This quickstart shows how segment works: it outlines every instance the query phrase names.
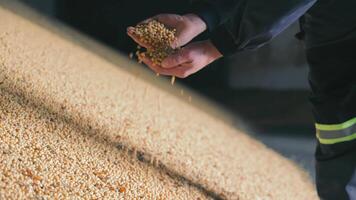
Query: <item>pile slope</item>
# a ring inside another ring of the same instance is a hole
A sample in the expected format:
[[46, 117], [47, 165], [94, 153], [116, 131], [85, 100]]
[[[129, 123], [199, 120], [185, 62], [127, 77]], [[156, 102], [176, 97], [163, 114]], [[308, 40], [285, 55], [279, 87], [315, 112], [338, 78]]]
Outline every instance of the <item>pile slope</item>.
[[248, 136], [225, 123], [223, 119], [203, 111], [187, 101], [176, 97], [172, 92], [160, 85], [169, 83], [159, 81], [150, 81], [156, 76], [150, 76], [126, 58], [118, 55], [105, 59], [86, 47], [90, 46], [98, 52], [111, 52], [97, 44], [87, 45], [84, 39], [76, 34], [69, 34], [58, 29], [65, 27], [56, 24], [55, 27], [41, 18], [30, 14], [24, 17], [15, 13], [30, 13], [8, 1], [0, 1], [0, 63], [0, 199], [23, 199], [48, 196], [62, 198], [84, 197], [102, 199], [116, 198], [127, 199], [232, 199], [249, 200], [264, 199], [283, 200], [287, 199], [308, 200], [317, 199], [315, 189], [306, 174], [292, 163]]

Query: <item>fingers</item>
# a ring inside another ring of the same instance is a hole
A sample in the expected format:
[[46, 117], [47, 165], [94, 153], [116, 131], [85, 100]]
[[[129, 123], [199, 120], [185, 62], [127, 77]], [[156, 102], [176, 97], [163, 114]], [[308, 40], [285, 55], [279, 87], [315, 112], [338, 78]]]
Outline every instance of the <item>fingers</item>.
[[174, 76], [181, 78], [185, 78], [191, 74], [195, 72], [193, 72], [192, 64], [189, 64], [187, 63], [183, 65], [168, 69], [162, 68], [162, 67], [155, 64], [149, 59], [145, 57], [141, 59], [147, 66], [155, 72], [163, 75]]
[[157, 73], [164, 75], [172, 75], [169, 70], [167, 70], [163, 68], [152, 62], [149, 58], [145, 57], [142, 58], [143, 63], [144, 63], [151, 69]]
[[164, 59], [162, 63], [162, 67], [167, 69], [176, 67], [185, 63], [191, 63], [193, 59], [192, 54], [192, 53], [189, 49], [185, 48], [182, 48], [175, 53], [171, 55]]

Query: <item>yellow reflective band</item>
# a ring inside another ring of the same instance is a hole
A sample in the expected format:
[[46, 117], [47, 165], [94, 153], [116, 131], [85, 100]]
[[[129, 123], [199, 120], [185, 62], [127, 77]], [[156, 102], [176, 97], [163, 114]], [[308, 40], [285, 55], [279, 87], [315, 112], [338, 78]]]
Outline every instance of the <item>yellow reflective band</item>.
[[340, 130], [348, 128], [354, 125], [355, 123], [356, 125], [356, 117], [354, 118], [353, 118], [343, 123], [339, 124], [329, 124], [331, 125], [323, 124], [317, 124], [317, 123], [315, 124], [316, 128], [316, 129], [320, 130], [329, 131]]
[[353, 134], [343, 137], [332, 139], [326, 139], [320, 138], [319, 134], [317, 134], [317, 137], [320, 143], [323, 144], [333, 144], [343, 142], [350, 141], [356, 139], [356, 133], [353, 133]]

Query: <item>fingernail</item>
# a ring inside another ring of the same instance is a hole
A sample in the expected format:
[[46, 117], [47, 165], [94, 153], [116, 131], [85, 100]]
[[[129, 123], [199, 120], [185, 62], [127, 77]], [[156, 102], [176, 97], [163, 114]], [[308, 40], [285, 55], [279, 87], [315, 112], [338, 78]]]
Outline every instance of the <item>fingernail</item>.
[[130, 26], [131, 27], [127, 27], [127, 31], [130, 32], [132, 32], [134, 28]]

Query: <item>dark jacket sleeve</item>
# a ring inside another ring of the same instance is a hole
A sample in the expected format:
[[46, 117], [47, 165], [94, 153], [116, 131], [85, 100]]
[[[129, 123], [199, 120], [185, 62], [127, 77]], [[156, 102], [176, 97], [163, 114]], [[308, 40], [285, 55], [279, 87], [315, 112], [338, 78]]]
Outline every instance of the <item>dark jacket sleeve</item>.
[[217, 26], [225, 22], [229, 19], [233, 17], [234, 12], [237, 10], [240, 5], [240, 4], [244, 2], [244, 0], [221, 0], [223, 1], [215, 0], [191, 0], [192, 4], [192, 8], [193, 12], [199, 15], [207, 24], [208, 28], [210, 31], [214, 30]]
[[210, 39], [220, 52], [224, 55], [228, 55], [240, 51], [251, 49], [257, 49], [268, 42], [303, 15], [317, 0], [271, 0], [267, 1], [259, 0], [198, 0], [193, 2], [193, 11], [203, 19], [206, 23], [210, 32]]

